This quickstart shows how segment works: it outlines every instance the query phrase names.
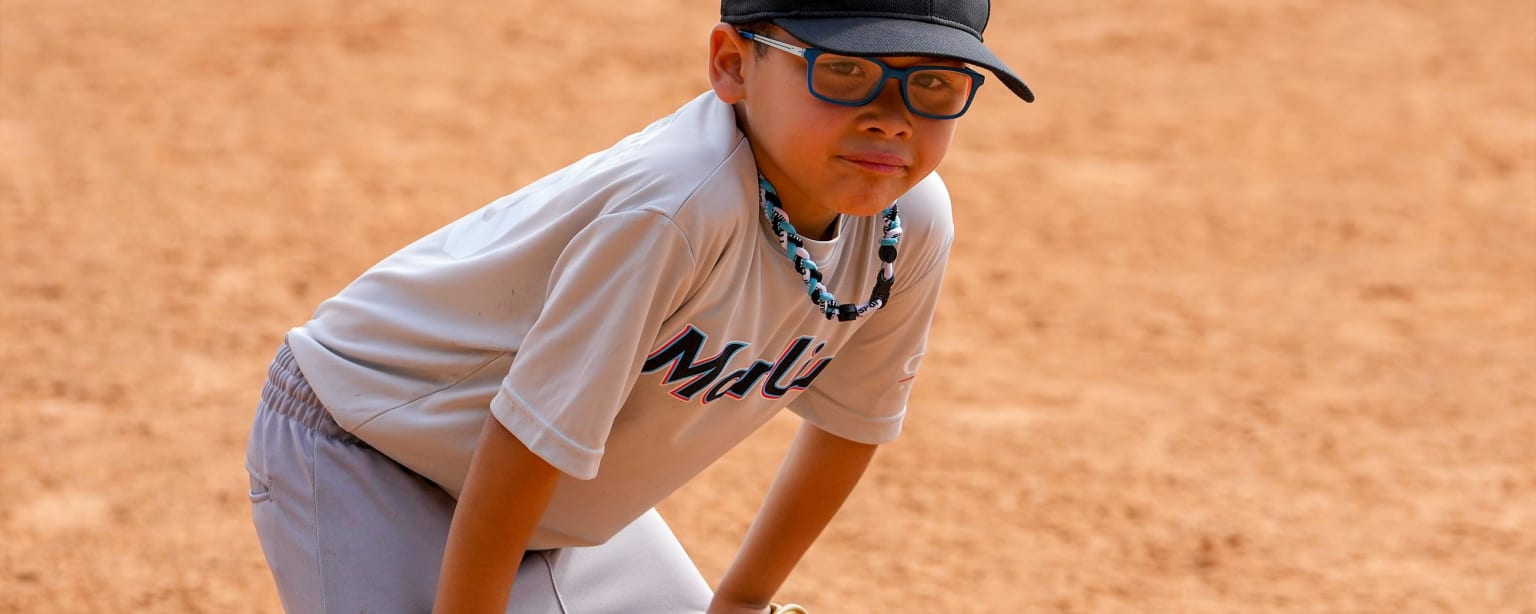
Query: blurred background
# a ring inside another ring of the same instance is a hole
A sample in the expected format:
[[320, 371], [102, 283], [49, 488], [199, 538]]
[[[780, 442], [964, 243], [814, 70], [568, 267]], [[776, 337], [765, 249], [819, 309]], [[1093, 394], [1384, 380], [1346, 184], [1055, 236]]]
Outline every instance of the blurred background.
[[[844, 511], [780, 594], [823, 612], [1536, 612], [1536, 47], [1536, 5], [1528, 1], [1022, 2], [996, 2], [986, 39], [1040, 94], [1029, 106], [989, 83], [940, 169], [954, 195], [958, 238], [932, 342], [902, 439], [886, 448]], [[280, 609], [242, 498], [244, 441], [268, 361], [284, 332], [368, 266], [416, 237], [644, 126], [704, 90], [706, 35], [719, 13], [712, 1], [464, 2], [0, 1], [0, 612], [272, 612]], [[727, 566], [795, 425], [786, 414], [661, 508], [711, 583]]]

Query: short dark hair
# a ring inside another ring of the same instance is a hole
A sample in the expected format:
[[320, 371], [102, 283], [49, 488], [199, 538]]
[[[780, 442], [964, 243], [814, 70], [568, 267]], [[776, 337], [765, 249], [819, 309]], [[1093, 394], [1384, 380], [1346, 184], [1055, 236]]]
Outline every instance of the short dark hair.
[[[770, 21], [756, 21], [740, 25], [735, 28], [739, 31], [743, 31], [751, 33], [755, 35], [769, 35], [774, 34], [773, 30], [774, 26]], [[754, 53], [755, 57], [760, 58], [766, 57], [769, 51], [765, 45], [755, 44], [751, 44], [755, 49]]]

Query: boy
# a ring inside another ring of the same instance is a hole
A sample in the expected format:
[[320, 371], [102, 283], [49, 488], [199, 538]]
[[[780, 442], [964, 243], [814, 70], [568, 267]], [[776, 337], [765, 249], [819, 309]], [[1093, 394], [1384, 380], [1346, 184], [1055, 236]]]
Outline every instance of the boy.
[[[848, 0], [813, 6], [793, 0], [723, 0], [722, 21], [709, 34], [711, 91], [644, 130], [460, 219], [390, 256], [318, 308], [312, 320], [290, 332], [272, 365], [253, 429], [248, 457], [255, 524], [286, 610], [304, 612], [766, 612], [770, 599], [858, 481], [877, 446], [897, 436], [940, 288], [952, 232], [947, 192], [934, 171], [983, 77], [966, 65], [986, 67], [1025, 101], [1034, 96], [979, 40], [990, 10], [987, 1]], [[738, 556], [713, 593], [653, 507], [786, 406], [805, 419]]]

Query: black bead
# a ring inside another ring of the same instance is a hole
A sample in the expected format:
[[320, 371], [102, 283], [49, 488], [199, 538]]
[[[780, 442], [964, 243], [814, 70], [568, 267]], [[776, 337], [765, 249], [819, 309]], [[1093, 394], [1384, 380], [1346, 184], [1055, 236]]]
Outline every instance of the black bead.
[[897, 248], [893, 245], [883, 245], [879, 247], [878, 254], [881, 261], [885, 263], [894, 263], [897, 257]]
[[894, 280], [894, 278], [878, 277], [871, 293], [871, 302], [879, 301], [882, 305], [888, 301]]
[[850, 304], [843, 304], [838, 306], [838, 320], [843, 322], [856, 320], [858, 317], [857, 306]]

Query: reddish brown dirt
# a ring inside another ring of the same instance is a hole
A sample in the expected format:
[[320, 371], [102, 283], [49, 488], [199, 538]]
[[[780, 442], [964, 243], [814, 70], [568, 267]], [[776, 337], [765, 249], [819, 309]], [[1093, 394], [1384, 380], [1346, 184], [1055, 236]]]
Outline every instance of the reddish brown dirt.
[[[1039, 89], [1040, 103], [1026, 106], [989, 85], [941, 169], [953, 191], [960, 235], [933, 343], [904, 438], [883, 452], [863, 487], [781, 593], [820, 612], [1175, 612], [1536, 612], [1536, 4], [1511, 1], [1459, 3], [1406, 0], [1145, 3], [1006, 2], [996, 13], [989, 42]], [[704, 89], [703, 44], [715, 10], [711, 2], [103, 2], [7, 0], [0, 7], [0, 612], [272, 612], [278, 605], [249, 522], [240, 458], [265, 365], [281, 333], [367, 266], [412, 238], [639, 127]], [[793, 424], [785, 417], [668, 502], [663, 509], [712, 582], [728, 562]]]

